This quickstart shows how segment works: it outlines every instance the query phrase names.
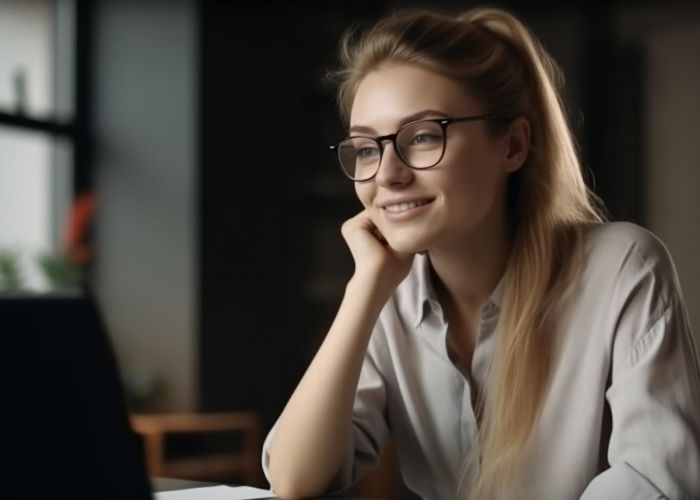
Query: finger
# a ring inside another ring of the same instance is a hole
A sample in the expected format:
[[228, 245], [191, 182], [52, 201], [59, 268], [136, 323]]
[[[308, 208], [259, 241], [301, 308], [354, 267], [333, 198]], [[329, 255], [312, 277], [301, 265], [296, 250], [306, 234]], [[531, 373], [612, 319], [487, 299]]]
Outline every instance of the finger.
[[358, 220], [363, 226], [367, 230], [379, 241], [382, 245], [387, 246], [388, 242], [372, 219], [367, 210], [365, 210], [357, 216]]

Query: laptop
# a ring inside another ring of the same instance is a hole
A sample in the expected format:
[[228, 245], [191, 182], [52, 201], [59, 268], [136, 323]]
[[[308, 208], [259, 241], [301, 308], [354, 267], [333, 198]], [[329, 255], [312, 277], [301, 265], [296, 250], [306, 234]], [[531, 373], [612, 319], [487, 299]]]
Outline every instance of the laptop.
[[88, 294], [69, 295], [0, 295], [0, 439], [1, 466], [0, 498], [61, 498], [107, 500], [150, 500], [152, 496], [140, 439], [131, 429], [115, 356], [95, 302]]

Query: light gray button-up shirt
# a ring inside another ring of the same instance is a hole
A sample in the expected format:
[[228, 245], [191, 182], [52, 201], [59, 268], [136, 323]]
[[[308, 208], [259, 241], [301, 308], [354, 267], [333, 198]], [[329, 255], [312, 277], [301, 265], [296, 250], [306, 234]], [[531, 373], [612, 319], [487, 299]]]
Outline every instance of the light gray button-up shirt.
[[[551, 374], [551, 385], [535, 428], [522, 483], [515, 488], [514, 499], [571, 499], [600, 500], [700, 498], [700, 374], [698, 358], [674, 266], [664, 245], [646, 230], [628, 223], [613, 223], [591, 227], [586, 236], [586, 260], [582, 271], [553, 308], [557, 348]], [[347, 487], [377, 461], [383, 444], [390, 434], [394, 437], [405, 482], [415, 492], [427, 499], [455, 499], [462, 461], [478, 435], [471, 394], [485, 386], [494, 349], [494, 331], [499, 320], [505, 276], [481, 311], [478, 336], [473, 356], [471, 377], [466, 377], [451, 363], [446, 346], [447, 324], [431, 282], [429, 262], [426, 256], [416, 256], [411, 272], [384, 307], [371, 338], [359, 382], [354, 409], [353, 445], [335, 486]], [[273, 428], [263, 450], [263, 467], [267, 475], [268, 449]]]

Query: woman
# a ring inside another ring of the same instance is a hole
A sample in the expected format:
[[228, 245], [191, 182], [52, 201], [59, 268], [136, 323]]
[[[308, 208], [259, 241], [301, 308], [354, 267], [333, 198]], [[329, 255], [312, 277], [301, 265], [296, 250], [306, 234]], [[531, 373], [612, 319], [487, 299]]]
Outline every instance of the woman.
[[622, 499], [700, 497], [700, 380], [697, 355], [672, 261], [662, 243], [642, 228], [626, 223], [606, 223], [583, 178], [556, 86], [556, 66], [518, 19], [498, 9], [475, 9], [455, 18], [420, 11], [385, 18], [359, 38], [346, 37], [342, 53], [343, 68], [337, 72], [341, 108], [350, 136], [332, 147], [345, 174], [353, 181], [364, 210], [343, 224], [342, 233], [355, 260], [355, 270], [329, 333], [265, 443], [263, 465], [274, 491], [282, 497], [305, 497], [346, 488], [377, 461], [383, 442], [394, 436], [406, 485], [424, 498]]

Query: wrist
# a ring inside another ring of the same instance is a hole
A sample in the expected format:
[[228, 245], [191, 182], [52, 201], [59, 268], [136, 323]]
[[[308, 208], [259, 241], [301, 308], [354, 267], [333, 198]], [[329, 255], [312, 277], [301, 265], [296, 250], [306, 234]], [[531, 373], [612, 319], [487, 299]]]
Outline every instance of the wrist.
[[355, 297], [363, 297], [368, 305], [374, 305], [377, 310], [381, 310], [392, 294], [396, 286], [392, 284], [383, 283], [381, 279], [375, 274], [369, 273], [360, 273], [356, 272], [350, 279], [346, 286], [346, 294]]

